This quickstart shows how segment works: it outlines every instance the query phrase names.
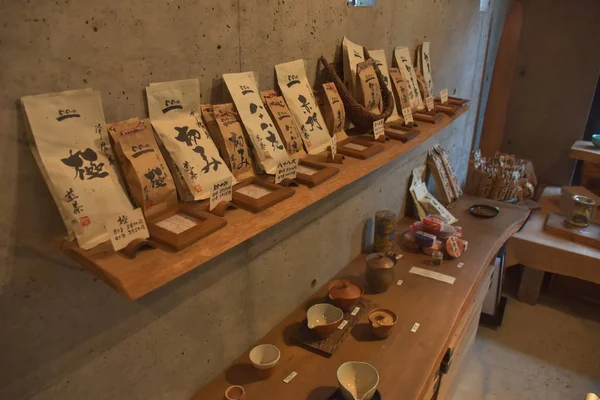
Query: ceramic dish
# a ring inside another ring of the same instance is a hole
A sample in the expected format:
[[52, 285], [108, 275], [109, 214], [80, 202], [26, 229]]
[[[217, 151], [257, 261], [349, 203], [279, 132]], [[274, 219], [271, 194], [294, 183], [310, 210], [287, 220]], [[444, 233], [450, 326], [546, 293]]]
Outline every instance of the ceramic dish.
[[379, 375], [376, 369], [370, 364], [363, 362], [356, 362], [352, 361], [342, 364], [337, 371], [337, 379], [344, 399], [349, 400], [371, 400], [375, 394], [379, 379]]
[[255, 347], [251, 350], [249, 354], [249, 358], [252, 364], [260, 373], [259, 375], [266, 377], [272, 373], [274, 368], [277, 364], [280, 358], [280, 351], [276, 346], [268, 344], [263, 344]]
[[235, 385], [227, 388], [225, 392], [225, 399], [228, 400], [244, 400], [246, 399], [245, 395], [245, 391], [242, 386]]
[[336, 280], [330, 283], [328, 287], [329, 298], [334, 305], [346, 312], [351, 311], [357, 304], [364, 292], [363, 287], [359, 284], [350, 280]]
[[482, 218], [491, 218], [496, 217], [499, 213], [500, 211], [498, 207], [491, 206], [487, 205], [474, 205], [469, 208], [469, 212], [473, 215]]
[[592, 140], [591, 140], [593, 145], [597, 147], [600, 147], [600, 134], [596, 134], [592, 135]]
[[344, 315], [342, 309], [326, 303], [320, 303], [312, 306], [307, 312], [307, 324], [309, 329], [313, 329], [322, 338], [326, 338], [336, 329], [342, 320]]

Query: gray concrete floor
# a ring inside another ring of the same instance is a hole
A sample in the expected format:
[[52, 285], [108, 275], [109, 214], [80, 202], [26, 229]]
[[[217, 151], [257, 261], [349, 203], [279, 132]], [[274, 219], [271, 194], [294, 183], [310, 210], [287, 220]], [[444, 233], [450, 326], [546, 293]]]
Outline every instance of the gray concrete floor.
[[584, 400], [588, 391], [600, 395], [600, 306], [572, 299], [543, 296], [535, 307], [509, 298], [502, 327], [497, 330], [480, 327], [471, 355], [465, 367], [453, 400], [527, 400], [532, 399], [555, 400]]

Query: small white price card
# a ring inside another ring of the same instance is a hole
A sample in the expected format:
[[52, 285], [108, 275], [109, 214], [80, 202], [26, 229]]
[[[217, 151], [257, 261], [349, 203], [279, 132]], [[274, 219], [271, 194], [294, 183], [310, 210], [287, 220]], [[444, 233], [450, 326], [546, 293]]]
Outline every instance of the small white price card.
[[360, 307], [355, 307], [351, 313], [352, 316], [356, 316], [360, 310]]
[[411, 123], [414, 122], [414, 121], [411, 109], [410, 107], [407, 107], [402, 109], [402, 112], [405, 124]]
[[465, 263], [462, 262], [458, 263], [457, 267], [460, 268], [461, 268], [465, 265], [463, 264]]
[[277, 170], [275, 178], [275, 184], [279, 183], [285, 179], [292, 179], [296, 178], [297, 173], [298, 159], [292, 159], [278, 164]]
[[412, 328], [411, 327], [411, 332], [415, 333], [418, 329], [420, 326], [420, 324], [416, 322], [415, 322]]
[[426, 102], [426, 106], [428, 111], [430, 112], [434, 110], [434, 99], [432, 96], [428, 96], [425, 100]]
[[106, 220], [105, 226], [110, 236], [111, 242], [115, 251], [118, 251], [126, 247], [129, 243], [135, 239], [148, 239], [149, 233], [140, 207], [133, 210], [126, 213], [116, 215], [111, 217]]
[[348, 323], [348, 321], [347, 320], [343, 320], [338, 327], [338, 329], [342, 330]]
[[332, 159], [335, 159], [335, 157], [337, 153], [337, 137], [335, 134], [330, 138], [330, 142], [331, 154]]
[[293, 371], [285, 378], [284, 378], [283, 382], [287, 384], [288, 383], [294, 378], [298, 375], [297, 372]]
[[398, 286], [401, 286], [403, 284], [403, 280], [398, 280], [397, 283]]
[[440, 100], [442, 104], [446, 104], [448, 101], [448, 89], [445, 89], [440, 92]]
[[383, 135], [384, 135], [384, 119], [380, 119], [374, 122], [373, 123], [373, 129], [374, 139], [376, 140]]
[[213, 184], [212, 187], [209, 207], [211, 211], [221, 202], [228, 202], [232, 200], [232, 176], [230, 176]]

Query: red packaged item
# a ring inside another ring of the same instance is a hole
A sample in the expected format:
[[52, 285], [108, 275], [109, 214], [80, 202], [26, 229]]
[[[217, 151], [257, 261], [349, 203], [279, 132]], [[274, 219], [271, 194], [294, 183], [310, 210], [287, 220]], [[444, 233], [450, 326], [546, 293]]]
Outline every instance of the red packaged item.
[[441, 251], [443, 248], [443, 242], [440, 240], [436, 240], [432, 247], [422, 247], [422, 249], [423, 253], [427, 255], [432, 256], [434, 251]]
[[419, 231], [414, 234], [416, 242], [421, 246], [424, 247], [429, 247], [433, 246], [437, 238], [433, 235], [429, 233], [421, 231]]
[[459, 226], [454, 226], [455, 231], [455, 235], [454, 236], [461, 238], [462, 238], [463, 234], [463, 228]]
[[437, 237], [444, 240], [452, 236], [455, 236], [456, 232], [455, 228], [451, 225], [447, 224], [442, 224], [440, 231], [436, 234]]
[[454, 259], [460, 257], [464, 253], [465, 249], [465, 244], [463, 240], [455, 236], [452, 236], [446, 240], [445, 248], [447, 255], [448, 253], [449, 258]]
[[406, 248], [413, 250], [420, 250], [420, 246], [419, 245], [416, 241], [415, 236], [410, 232], [406, 232], [403, 237], [403, 243]]
[[409, 226], [409, 232], [413, 234], [419, 231], [422, 231], [423, 229], [423, 224], [421, 221], [417, 221], [415, 222]]

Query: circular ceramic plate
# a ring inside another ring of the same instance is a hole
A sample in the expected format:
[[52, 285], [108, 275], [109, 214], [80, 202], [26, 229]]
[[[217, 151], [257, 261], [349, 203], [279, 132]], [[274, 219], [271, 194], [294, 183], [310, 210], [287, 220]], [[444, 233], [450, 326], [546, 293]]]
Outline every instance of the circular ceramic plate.
[[469, 208], [469, 212], [475, 216], [482, 218], [492, 218], [497, 216], [498, 215], [500, 211], [498, 207], [495, 207], [487, 205], [476, 205], [478, 204], [474, 205]]
[[[329, 400], [345, 400], [340, 390], [338, 389], [332, 396], [327, 399]], [[377, 389], [371, 400], [381, 400], [383, 399], [379, 391]]]

